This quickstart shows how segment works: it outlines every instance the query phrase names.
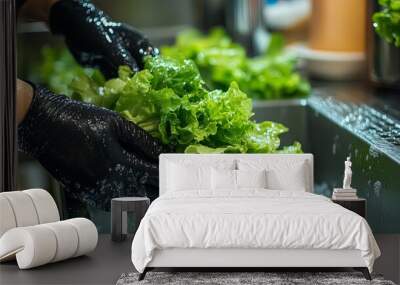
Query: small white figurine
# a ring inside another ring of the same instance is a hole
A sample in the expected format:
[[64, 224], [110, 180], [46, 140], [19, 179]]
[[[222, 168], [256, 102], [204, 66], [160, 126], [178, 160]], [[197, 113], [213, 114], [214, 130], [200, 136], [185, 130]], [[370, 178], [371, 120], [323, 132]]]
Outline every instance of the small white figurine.
[[344, 181], [343, 179], [343, 189], [352, 189], [351, 185], [352, 175], [352, 171], [351, 166], [352, 168], [352, 163], [349, 156], [348, 158], [347, 156], [347, 160], [345, 162]]

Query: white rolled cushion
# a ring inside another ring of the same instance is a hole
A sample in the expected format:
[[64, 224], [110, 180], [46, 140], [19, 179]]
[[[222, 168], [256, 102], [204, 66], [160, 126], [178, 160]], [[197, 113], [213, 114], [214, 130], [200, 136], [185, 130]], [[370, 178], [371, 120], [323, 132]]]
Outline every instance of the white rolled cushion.
[[211, 189], [211, 168], [204, 166], [193, 166], [181, 165], [173, 163], [169, 163], [167, 186], [168, 191], [181, 191], [197, 189]]
[[4, 196], [0, 195], [0, 237], [6, 232], [10, 229], [17, 227], [15, 218], [12, 207], [11, 206], [9, 201]]
[[9, 201], [15, 217], [17, 227], [22, 227], [36, 225], [39, 223], [38, 215], [32, 200], [29, 195], [21, 191], [11, 191], [9, 192], [4, 192], [0, 193], [0, 195], [4, 197]]
[[60, 220], [58, 209], [54, 200], [50, 194], [46, 190], [40, 189], [28, 189], [21, 192], [28, 194], [32, 200], [36, 209], [37, 215], [38, 215], [39, 223], [40, 224], [55, 222]]
[[6, 232], [0, 239], [0, 261], [7, 260], [15, 255], [20, 269], [26, 269], [36, 267], [47, 263], [54, 262], [74, 257], [85, 254], [91, 251], [96, 247], [98, 239], [97, 230], [95, 226], [90, 220], [82, 218], [77, 218], [63, 221], [26, 227], [17, 227]]
[[51, 262], [55, 255], [57, 246], [56, 238], [52, 230], [42, 225], [35, 225], [37, 226], [21, 227], [17, 227], [6, 232], [0, 239], [0, 260], [12, 257], [12, 255], [16, 254], [17, 263], [20, 269], [26, 269], [39, 266]]
[[267, 188], [267, 172], [264, 168], [263, 170], [252, 170], [254, 171], [246, 170], [236, 170], [236, 174], [237, 184], [238, 189], [243, 188]]
[[55, 234], [57, 243], [56, 252], [52, 262], [56, 262], [62, 260], [75, 256], [78, 249], [78, 244], [79, 240], [77, 231], [73, 228], [71, 224], [64, 221], [60, 222], [55, 222], [51, 223], [43, 224], [43, 226], [48, 228]]
[[226, 190], [231, 191], [236, 190], [237, 186], [236, 179], [236, 170], [224, 169], [217, 169], [213, 168], [212, 171], [212, 180], [214, 192], [215, 191], [223, 190], [228, 191]]
[[78, 247], [75, 253], [74, 257], [82, 255], [92, 251], [96, 248], [98, 240], [98, 234], [97, 229], [93, 222], [87, 219], [83, 218], [74, 218], [68, 220], [62, 221], [72, 225], [76, 230], [78, 234]]

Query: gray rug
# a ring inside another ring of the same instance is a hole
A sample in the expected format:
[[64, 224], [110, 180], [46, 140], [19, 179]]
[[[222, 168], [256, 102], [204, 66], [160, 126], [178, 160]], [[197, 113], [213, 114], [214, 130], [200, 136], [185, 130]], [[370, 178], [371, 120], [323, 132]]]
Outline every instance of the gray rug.
[[134, 273], [122, 274], [116, 285], [139, 285], [154, 284], [161, 285], [165, 284], [176, 285], [196, 284], [231, 285], [261, 284], [274, 285], [320, 284], [335, 285], [359, 285], [357, 284], [396, 285], [392, 281], [384, 280], [382, 276], [373, 275], [373, 281], [366, 280], [361, 273], [357, 272], [148, 272], [144, 280], [138, 282], [138, 273]]

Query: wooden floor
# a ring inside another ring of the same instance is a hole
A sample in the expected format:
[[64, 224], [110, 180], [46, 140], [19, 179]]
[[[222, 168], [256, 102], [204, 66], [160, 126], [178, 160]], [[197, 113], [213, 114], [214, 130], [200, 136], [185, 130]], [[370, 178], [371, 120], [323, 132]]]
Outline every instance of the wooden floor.
[[[132, 237], [123, 242], [119, 243], [112, 242], [109, 235], [100, 235], [98, 245], [96, 250], [87, 256], [80, 257], [28, 270], [19, 270], [15, 262], [4, 263], [0, 265], [0, 285], [42, 284], [115, 284], [119, 277], [122, 273], [134, 271], [130, 256], [131, 241]], [[400, 235], [375, 235], [384, 256], [377, 260], [375, 268], [375, 272], [384, 274], [385, 278], [393, 281], [398, 284], [400, 280]], [[328, 271], [335, 271], [335, 268]]]

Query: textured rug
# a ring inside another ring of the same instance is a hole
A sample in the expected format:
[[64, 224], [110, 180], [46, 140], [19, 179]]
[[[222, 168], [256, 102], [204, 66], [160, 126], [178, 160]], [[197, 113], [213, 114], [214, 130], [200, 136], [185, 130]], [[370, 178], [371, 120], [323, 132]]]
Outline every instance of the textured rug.
[[232, 285], [262, 284], [273, 285], [321, 284], [328, 285], [356, 285], [360, 284], [377, 285], [396, 285], [392, 281], [384, 280], [382, 276], [373, 275], [373, 281], [366, 280], [361, 273], [357, 272], [148, 272], [144, 280], [138, 282], [138, 273], [132, 273], [122, 274], [116, 285], [140, 285], [153, 284], [162, 285], [166, 284], [175, 285], [195, 284]]

